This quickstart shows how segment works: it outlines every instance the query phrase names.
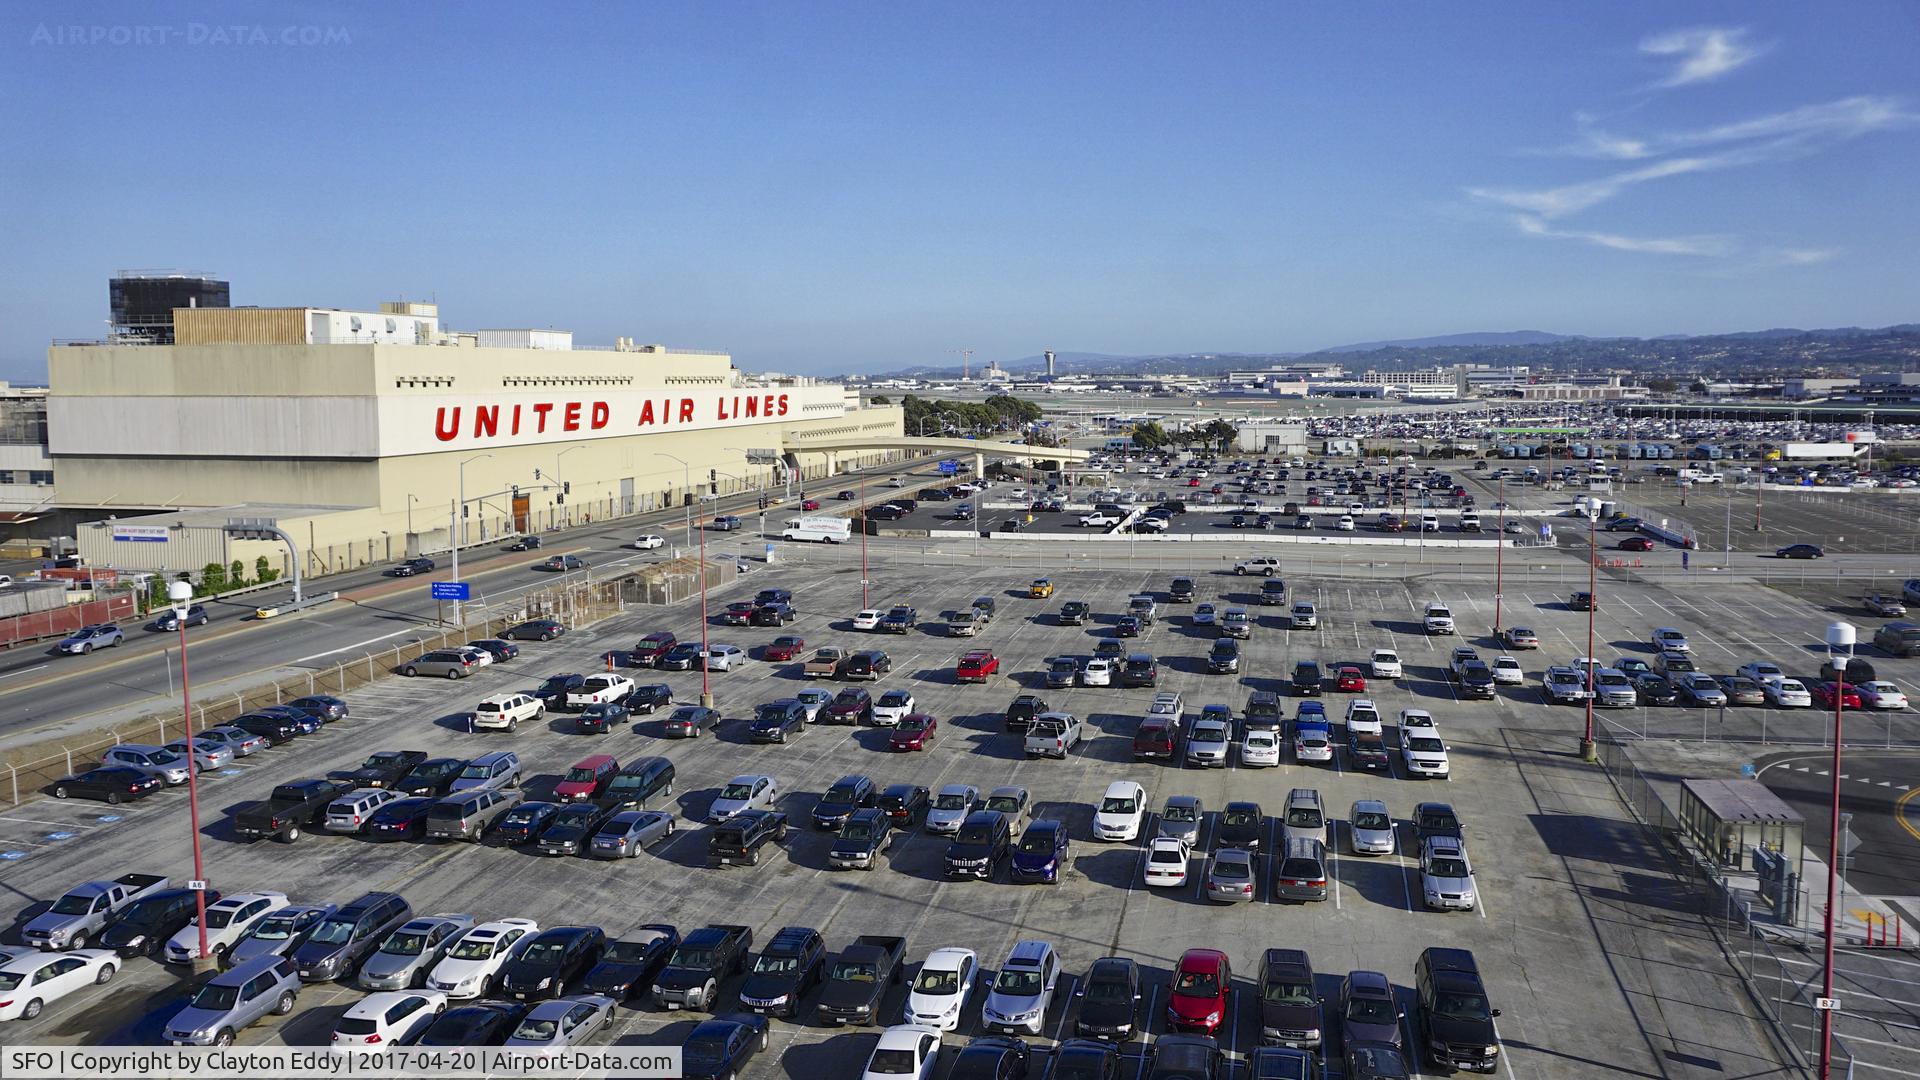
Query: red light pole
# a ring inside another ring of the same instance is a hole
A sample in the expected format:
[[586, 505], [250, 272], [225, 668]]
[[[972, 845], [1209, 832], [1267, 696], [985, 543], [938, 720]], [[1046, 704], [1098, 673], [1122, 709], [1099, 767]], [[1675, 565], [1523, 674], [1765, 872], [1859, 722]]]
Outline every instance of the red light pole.
[[203, 886], [194, 890], [199, 941], [198, 964], [204, 965], [210, 958], [207, 934], [204, 884], [205, 876], [198, 817], [196, 747], [191, 713], [186, 634], [187, 618], [193, 592], [192, 585], [176, 580], [168, 585], [168, 593], [175, 615], [180, 637], [183, 708], [183, 716], [187, 753], [190, 826], [194, 867], [193, 881]]
[[1505, 527], [1504, 473], [1499, 482], [1498, 497], [1499, 521], [1497, 537], [1498, 543], [1496, 550], [1496, 591], [1494, 597], [1495, 606], [1493, 632], [1497, 639], [1501, 631], [1502, 591], [1503, 579], [1503, 562]]
[[1594, 716], [1595, 668], [1594, 651], [1595, 617], [1597, 606], [1597, 562], [1593, 516], [1589, 511], [1589, 572], [1587, 645], [1585, 658], [1586, 678], [1585, 726], [1580, 748], [1582, 760], [1590, 762], [1597, 761], [1597, 747], [1594, 737]]
[[707, 599], [707, 568], [705, 552], [705, 538], [711, 516], [700, 523], [699, 540], [699, 575], [702, 650], [701, 654], [702, 688], [701, 705], [712, 709], [713, 700], [710, 688], [709, 653], [709, 621]]
[[861, 565], [862, 605], [863, 610], [869, 606], [869, 592], [867, 552], [868, 520], [868, 509], [865, 502], [864, 489], [864, 471], [858, 474], [859, 493], [860, 497], [861, 543], [862, 567]]
[[[1842, 737], [1847, 663], [1841, 660], [1833, 682], [1834, 716], [1833, 752], [1830, 769], [1832, 784], [1830, 811], [1829, 861], [1823, 947], [1824, 957], [1823, 986], [1819, 1011], [1821, 1048], [1818, 1075], [1821, 1080], [1830, 1080], [1832, 1065], [1832, 1025], [1837, 1003], [1833, 1002], [1835, 978], [1834, 964], [1836, 912], [1840, 867]], [[1831, 665], [1837, 651], [1844, 646], [1849, 657], [1856, 639], [1856, 630], [1850, 623], [1837, 622], [1829, 625], [1826, 633]]]

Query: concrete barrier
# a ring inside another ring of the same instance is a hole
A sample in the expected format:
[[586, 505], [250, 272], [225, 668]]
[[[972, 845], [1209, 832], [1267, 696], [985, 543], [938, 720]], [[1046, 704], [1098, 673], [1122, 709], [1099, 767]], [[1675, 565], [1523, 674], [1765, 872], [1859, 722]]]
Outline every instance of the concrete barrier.
[[1193, 534], [1158, 534], [1088, 533], [1078, 534], [1014, 531], [994, 531], [987, 534], [990, 539], [1013, 539], [1052, 542], [1108, 542], [1149, 544], [1171, 542], [1214, 542], [1284, 544], [1325, 546], [1455, 549], [1477, 548], [1488, 549], [1504, 546], [1519, 546], [1513, 542], [1491, 537], [1484, 539], [1428, 539], [1423, 543], [1419, 538], [1352, 536], [1247, 535], [1227, 537]]

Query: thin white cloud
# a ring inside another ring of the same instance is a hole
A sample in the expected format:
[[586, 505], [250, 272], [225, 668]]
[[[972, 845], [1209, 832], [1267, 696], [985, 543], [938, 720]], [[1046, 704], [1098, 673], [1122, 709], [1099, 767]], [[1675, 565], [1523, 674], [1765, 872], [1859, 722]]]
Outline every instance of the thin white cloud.
[[1746, 28], [1699, 27], [1671, 31], [1646, 38], [1640, 44], [1641, 52], [1650, 56], [1678, 61], [1673, 70], [1655, 85], [1665, 88], [1677, 87], [1721, 78], [1764, 54], [1766, 47], [1751, 43]]
[[1728, 238], [1708, 235], [1677, 237], [1635, 237], [1596, 231], [1556, 229], [1539, 218], [1524, 214], [1514, 216], [1514, 223], [1524, 234], [1546, 238], [1574, 240], [1609, 249], [1629, 252], [1701, 257], [1724, 257], [1732, 252], [1732, 243]]
[[1784, 249], [1777, 253], [1779, 261], [1791, 265], [1809, 265], [1827, 262], [1841, 255], [1840, 249], [1829, 248], [1827, 249]]
[[1672, 152], [1761, 139], [1836, 142], [1920, 123], [1920, 115], [1909, 110], [1899, 98], [1864, 95], [1813, 104], [1745, 120], [1696, 130], [1660, 133], [1639, 137], [1617, 135], [1591, 126], [1591, 119], [1583, 114], [1575, 117], [1581, 128], [1578, 141], [1540, 154], [1618, 160], [1640, 160]]
[[1590, 208], [1612, 198], [1628, 187], [1658, 179], [1724, 167], [1714, 156], [1673, 159], [1589, 181], [1536, 191], [1482, 188], [1468, 189], [1473, 196], [1500, 203], [1545, 219], [1558, 218]]

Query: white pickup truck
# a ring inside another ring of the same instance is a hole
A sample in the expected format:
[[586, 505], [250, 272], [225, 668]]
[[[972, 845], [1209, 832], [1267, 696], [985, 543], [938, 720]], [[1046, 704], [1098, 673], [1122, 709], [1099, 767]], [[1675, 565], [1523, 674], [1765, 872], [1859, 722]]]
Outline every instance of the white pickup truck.
[[1072, 748], [1084, 739], [1084, 724], [1071, 714], [1058, 712], [1048, 712], [1037, 715], [1030, 723], [1024, 744], [1025, 752], [1028, 757], [1045, 756], [1066, 759]]
[[166, 876], [130, 873], [111, 881], [91, 881], [70, 889], [45, 912], [28, 922], [20, 934], [25, 944], [51, 950], [81, 949], [112, 921], [113, 916], [141, 897], [168, 887], [170, 880]]
[[1079, 524], [1084, 527], [1108, 527], [1119, 524], [1122, 519], [1121, 515], [1105, 511], [1096, 510], [1080, 516]]
[[569, 711], [582, 711], [589, 705], [618, 702], [635, 690], [636, 684], [630, 677], [609, 673], [588, 676], [579, 689], [568, 693], [565, 704]]

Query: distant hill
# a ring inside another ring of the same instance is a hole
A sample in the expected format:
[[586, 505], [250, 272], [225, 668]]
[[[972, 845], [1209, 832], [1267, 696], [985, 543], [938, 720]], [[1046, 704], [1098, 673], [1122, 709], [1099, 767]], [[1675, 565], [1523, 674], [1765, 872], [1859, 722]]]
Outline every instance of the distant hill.
[[1391, 340], [1341, 345], [1319, 350], [1319, 353], [1367, 352], [1387, 348], [1434, 348], [1480, 346], [1514, 346], [1547, 344], [1570, 340], [1587, 340], [1580, 337], [1533, 330], [1498, 332], [1475, 332], [1420, 338]]

